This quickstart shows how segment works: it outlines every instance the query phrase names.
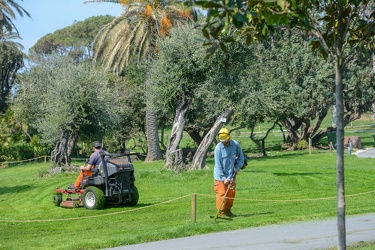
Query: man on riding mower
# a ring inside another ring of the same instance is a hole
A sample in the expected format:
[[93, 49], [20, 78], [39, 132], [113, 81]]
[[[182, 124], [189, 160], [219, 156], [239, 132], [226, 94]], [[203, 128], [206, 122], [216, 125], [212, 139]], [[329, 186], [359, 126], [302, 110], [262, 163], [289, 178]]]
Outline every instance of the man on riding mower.
[[101, 157], [99, 153], [101, 151], [102, 147], [99, 141], [94, 141], [92, 144], [94, 152], [91, 155], [88, 162], [84, 165], [80, 167], [80, 173], [76, 180], [74, 184], [69, 184], [68, 188], [71, 189], [80, 189], [80, 184], [84, 176], [92, 176], [93, 174], [93, 170], [97, 170], [101, 162]]

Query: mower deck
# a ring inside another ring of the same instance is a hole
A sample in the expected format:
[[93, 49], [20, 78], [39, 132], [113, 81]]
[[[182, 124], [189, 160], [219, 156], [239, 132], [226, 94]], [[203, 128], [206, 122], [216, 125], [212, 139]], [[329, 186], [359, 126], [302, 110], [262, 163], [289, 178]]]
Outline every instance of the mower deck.
[[[55, 190], [54, 203], [58, 202], [59, 203], [61, 207], [68, 208], [74, 208], [78, 207], [83, 206], [82, 195], [84, 191], [84, 189], [66, 189], [56, 188]], [[67, 196], [65, 200], [62, 200], [62, 195], [66, 195]]]

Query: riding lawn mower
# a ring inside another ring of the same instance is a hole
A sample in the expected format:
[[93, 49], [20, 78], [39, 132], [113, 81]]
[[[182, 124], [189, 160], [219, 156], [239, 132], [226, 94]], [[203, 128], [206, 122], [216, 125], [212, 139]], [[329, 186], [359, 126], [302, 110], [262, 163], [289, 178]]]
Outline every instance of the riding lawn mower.
[[[130, 156], [135, 155], [139, 153], [128, 152], [121, 154], [111, 154], [104, 151], [100, 151], [101, 163], [96, 172], [91, 177], [87, 176], [84, 176], [81, 182], [80, 188], [76, 189], [72, 188], [64, 189], [60, 188], [56, 188], [53, 197], [53, 203], [57, 206], [68, 208], [72, 208], [84, 206], [88, 209], [99, 209], [103, 208], [105, 204], [118, 204], [126, 206], [133, 206], [137, 205], [139, 197], [138, 191], [135, 185], [134, 168]], [[63, 200], [63, 195], [67, 196], [65, 200]]]

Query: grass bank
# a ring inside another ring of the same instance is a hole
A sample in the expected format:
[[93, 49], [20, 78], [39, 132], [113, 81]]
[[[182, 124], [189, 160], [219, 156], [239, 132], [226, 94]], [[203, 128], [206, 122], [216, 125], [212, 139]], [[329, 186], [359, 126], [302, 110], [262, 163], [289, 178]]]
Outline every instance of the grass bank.
[[[215, 196], [213, 190], [213, 160], [208, 158], [208, 168], [200, 171], [190, 171], [177, 174], [163, 168], [163, 162], [151, 163], [134, 162], [136, 182], [140, 195], [139, 204], [135, 207], [126, 207], [108, 206], [101, 210], [90, 211], [84, 208], [66, 209], [53, 206], [52, 195], [55, 187], [66, 187], [75, 180], [77, 174], [61, 174], [45, 177], [39, 176], [49, 168], [48, 164], [39, 163], [22, 165], [0, 169], [0, 249], [97, 249], [207, 233], [273, 224], [320, 219], [336, 216], [336, 155], [327, 151], [314, 151], [311, 155], [304, 151], [295, 152], [273, 153], [268, 157], [250, 159], [248, 168], [240, 172], [237, 181], [237, 194], [233, 210], [238, 216], [231, 221], [224, 221], [214, 224], [210, 216], [215, 215]], [[347, 215], [361, 214], [375, 212], [375, 189], [373, 183], [375, 171], [372, 159], [364, 159], [345, 155], [345, 170]], [[196, 222], [192, 221], [192, 194], [197, 194], [197, 203]]]

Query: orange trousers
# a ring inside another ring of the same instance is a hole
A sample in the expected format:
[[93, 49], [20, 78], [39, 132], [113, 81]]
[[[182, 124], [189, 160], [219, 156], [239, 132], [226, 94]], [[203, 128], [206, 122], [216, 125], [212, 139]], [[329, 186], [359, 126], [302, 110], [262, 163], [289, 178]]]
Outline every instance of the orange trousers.
[[92, 171], [90, 170], [82, 170], [84, 171], [80, 171], [80, 173], [76, 180], [74, 184], [74, 187], [78, 189], [79, 187], [80, 189], [80, 184], [84, 176], [90, 176], [88, 177], [92, 176]]
[[[236, 186], [235, 180], [230, 184], [228, 186], [224, 185], [224, 182], [216, 180], [214, 180], [214, 190], [216, 194], [216, 209], [219, 210], [226, 212], [230, 210], [232, 208], [235, 196], [236, 190], [235, 188]], [[230, 188], [229, 189], [226, 196], [224, 197], [225, 194], [228, 188]], [[223, 203], [223, 199], [225, 199], [224, 201]]]

